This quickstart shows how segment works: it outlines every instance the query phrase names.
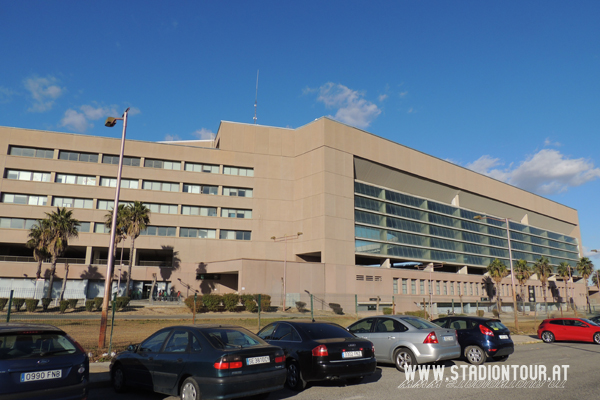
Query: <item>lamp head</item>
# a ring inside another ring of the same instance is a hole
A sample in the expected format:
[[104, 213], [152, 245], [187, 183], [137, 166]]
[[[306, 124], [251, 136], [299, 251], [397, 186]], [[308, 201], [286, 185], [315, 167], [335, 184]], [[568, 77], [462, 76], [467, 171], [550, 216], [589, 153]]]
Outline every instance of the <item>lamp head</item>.
[[108, 127], [114, 127], [118, 119], [117, 118], [109, 117], [106, 119], [105, 126]]
[[477, 215], [473, 217], [473, 219], [480, 220], [484, 218], [484, 217], [481, 216], [481, 215]]

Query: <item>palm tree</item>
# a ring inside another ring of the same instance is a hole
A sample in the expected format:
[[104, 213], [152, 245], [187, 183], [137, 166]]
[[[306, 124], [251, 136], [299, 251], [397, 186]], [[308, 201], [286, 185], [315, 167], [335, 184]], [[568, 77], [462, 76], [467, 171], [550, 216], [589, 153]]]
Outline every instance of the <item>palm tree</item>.
[[[128, 219], [127, 215], [128, 211], [126, 204], [119, 204], [117, 214], [116, 226], [115, 239], [115, 244], [117, 245], [114, 249], [114, 255], [116, 255], [116, 251], [119, 243], [123, 242], [127, 237], [127, 229]], [[113, 210], [111, 209], [105, 216], [105, 225], [110, 233], [112, 226]], [[123, 244], [121, 250], [121, 264], [122, 266], [123, 254]], [[119, 290], [117, 287], [117, 291]]]
[[[557, 270], [557, 275], [562, 278], [565, 284], [565, 297], [566, 301], [565, 301], [568, 305], [568, 289], [567, 284], [570, 277], [570, 272], [571, 266], [566, 262], [562, 262], [558, 265]], [[562, 306], [561, 308], [561, 318], [563, 315]]]
[[514, 268], [515, 278], [516, 278], [520, 286], [521, 297], [523, 309], [523, 314], [525, 314], [524, 299], [525, 299], [524, 294], [524, 286], [529, 279], [533, 273], [532, 269], [525, 260], [521, 259], [516, 262]]
[[127, 280], [126, 287], [126, 296], [130, 297], [130, 283], [133, 260], [133, 255], [135, 243], [135, 239], [140, 235], [141, 231], [145, 230], [150, 221], [150, 210], [141, 201], [135, 201], [127, 206], [127, 216], [128, 220], [127, 227], [127, 235], [131, 240], [131, 246], [130, 250]]
[[44, 235], [47, 244], [46, 248], [50, 255], [52, 264], [49, 285], [46, 297], [51, 299], [52, 287], [56, 269], [56, 261], [58, 257], [62, 256], [68, 247], [68, 239], [78, 237], [78, 228], [80, 224], [78, 220], [72, 217], [72, 211], [65, 208], [61, 208], [57, 207], [57, 210], [51, 213], [46, 213], [48, 225]]
[[490, 276], [497, 285], [496, 293], [496, 297], [498, 313], [500, 313], [501, 307], [500, 290], [500, 286], [502, 279], [509, 275], [509, 271], [506, 265], [498, 259], [494, 259], [487, 267], [487, 271]]
[[546, 287], [547, 287], [549, 277], [553, 272], [552, 268], [547, 257], [542, 256], [538, 259], [534, 265], [534, 271], [538, 277], [542, 285], [546, 314], [548, 314], [547, 299]]
[[40, 279], [41, 275], [42, 263], [50, 256], [46, 248], [45, 233], [48, 228], [48, 222], [47, 218], [42, 220], [38, 220], [30, 229], [28, 236], [29, 239], [26, 244], [27, 247], [33, 249], [33, 254], [34, 258], [38, 263], [38, 267], [36, 273], [36, 279]]
[[590, 259], [586, 257], [582, 257], [578, 263], [576, 267], [579, 274], [584, 278], [585, 284], [585, 289], [586, 297], [588, 308], [588, 312], [592, 313], [591, 312], [591, 307], [589, 298], [588, 285], [588, 281], [589, 277], [593, 274], [594, 270], [594, 266]]

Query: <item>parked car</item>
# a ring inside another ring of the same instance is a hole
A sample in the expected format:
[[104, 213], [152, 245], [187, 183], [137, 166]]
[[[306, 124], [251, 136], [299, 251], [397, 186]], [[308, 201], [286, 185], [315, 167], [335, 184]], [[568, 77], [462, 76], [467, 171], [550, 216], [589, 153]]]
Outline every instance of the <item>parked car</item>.
[[452, 329], [444, 329], [418, 317], [398, 315], [384, 315], [364, 318], [354, 323], [347, 328], [349, 332], [373, 342], [375, 349], [375, 356], [378, 363], [393, 363], [399, 371], [404, 372], [408, 366], [415, 366], [419, 364], [451, 359], [460, 357], [460, 348], [456, 336], [456, 332]]
[[50, 400], [55, 399], [78, 400], [87, 398], [89, 377], [89, 359], [84, 349], [73, 339], [62, 330], [51, 325], [12, 323], [0, 323], [0, 398], [21, 399], [33, 400], [38, 399]]
[[595, 316], [588, 319], [598, 325], [600, 325], [600, 315]]
[[497, 361], [505, 361], [514, 351], [514, 344], [511, 338], [509, 329], [501, 323], [499, 319], [494, 319], [478, 317], [466, 317], [459, 316], [442, 318], [431, 321], [435, 324], [448, 329], [455, 329], [457, 333], [458, 341], [461, 347], [461, 354], [466, 358], [469, 363], [477, 365], [484, 363], [490, 357]]
[[544, 319], [538, 328], [538, 337], [546, 343], [550, 343], [556, 340], [563, 341], [574, 341], [593, 342], [600, 345], [600, 327], [590, 320], [582, 318], [556, 318], [552, 319]]
[[303, 390], [308, 382], [336, 379], [345, 379], [352, 384], [359, 384], [364, 377], [373, 373], [376, 367], [373, 345], [370, 341], [356, 337], [337, 324], [325, 322], [294, 320], [274, 322], [268, 325], [258, 332], [258, 336], [271, 344], [281, 347], [285, 351], [287, 374], [287, 385], [292, 389], [298, 391]]
[[113, 386], [116, 392], [122, 392], [128, 387], [144, 388], [168, 395], [180, 396], [182, 400], [213, 399], [225, 399], [264, 394], [283, 388], [286, 377], [284, 352], [279, 348], [268, 344], [249, 331], [241, 327], [228, 325], [192, 325], [188, 326], [173, 326], [161, 329], [138, 345], [132, 345], [112, 359], [110, 369]]

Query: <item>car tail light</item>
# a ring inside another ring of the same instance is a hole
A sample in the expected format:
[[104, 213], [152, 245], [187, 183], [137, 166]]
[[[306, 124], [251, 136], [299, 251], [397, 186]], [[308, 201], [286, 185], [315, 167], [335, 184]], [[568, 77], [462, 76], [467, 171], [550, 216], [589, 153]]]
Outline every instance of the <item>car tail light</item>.
[[374, 356], [375, 352], [375, 348], [373, 344], [372, 346], [372, 353]]
[[281, 363], [285, 362], [285, 355], [282, 353], [276, 353], [275, 356], [274, 361], [275, 359], [275, 363]]
[[242, 367], [242, 362], [240, 357], [238, 356], [223, 356], [225, 357], [221, 357], [221, 359], [214, 363], [214, 368], [219, 370], [232, 369], [237, 369]]
[[426, 338], [423, 343], [426, 344], [437, 344], [439, 343], [436, 335], [435, 332], [430, 332]]
[[324, 345], [319, 345], [312, 350], [312, 355], [316, 357], [319, 357], [328, 356], [328, 351], [326, 346]]
[[482, 325], [479, 325], [479, 326], [481, 333], [487, 336], [494, 336], [494, 334], [492, 330]]
[[71, 340], [78, 350], [84, 353], [85, 354], [87, 354], [84, 348], [73, 338], [69, 335], [65, 335], [67, 338]]

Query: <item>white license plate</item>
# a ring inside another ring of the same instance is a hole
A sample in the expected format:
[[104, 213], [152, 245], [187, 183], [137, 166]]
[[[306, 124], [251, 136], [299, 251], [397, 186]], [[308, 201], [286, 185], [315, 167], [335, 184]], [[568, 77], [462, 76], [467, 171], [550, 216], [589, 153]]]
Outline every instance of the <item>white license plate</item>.
[[499, 338], [502, 339], [507, 339], [510, 337], [507, 335], [499, 335]]
[[443, 340], [446, 341], [454, 341], [454, 337], [452, 336], [443, 336]]
[[62, 370], [58, 370], [40, 371], [36, 372], [22, 373], [20, 378], [20, 382], [40, 381], [41, 380], [57, 379], [62, 377]]
[[249, 365], [254, 365], [258, 364], [269, 363], [270, 361], [270, 357], [268, 356], [264, 356], [260, 357], [256, 357], [248, 358], [246, 360], [246, 364]]
[[347, 352], [342, 352], [342, 358], [349, 358], [362, 357], [362, 351], [345, 351]]

